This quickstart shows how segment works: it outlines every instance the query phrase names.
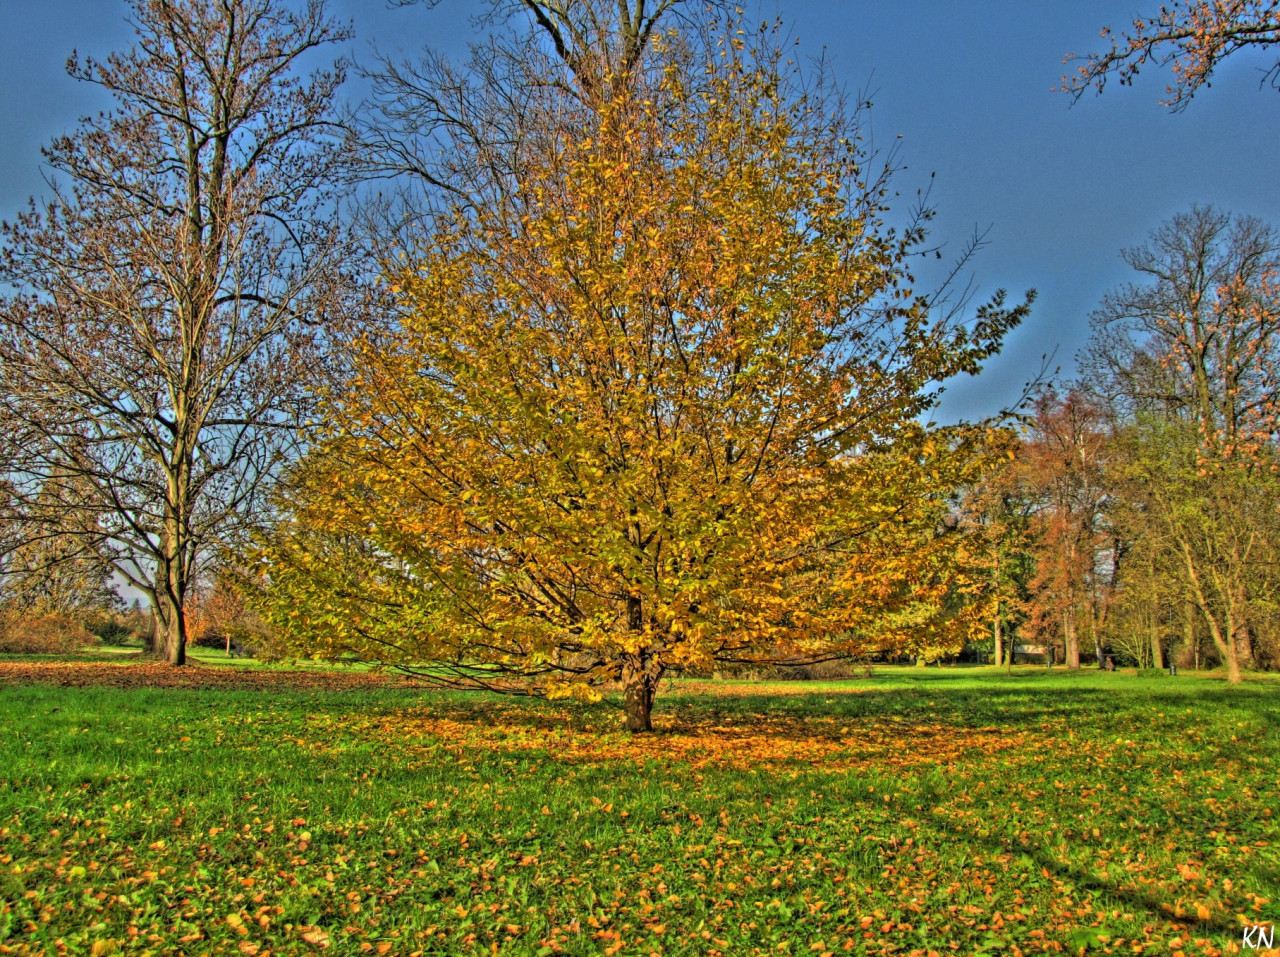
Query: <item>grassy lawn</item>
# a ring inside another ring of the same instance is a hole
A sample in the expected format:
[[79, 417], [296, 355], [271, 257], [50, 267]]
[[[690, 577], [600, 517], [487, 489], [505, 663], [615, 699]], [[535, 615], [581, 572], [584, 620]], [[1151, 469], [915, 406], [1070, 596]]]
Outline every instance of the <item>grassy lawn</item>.
[[178, 688], [6, 684], [0, 662], [0, 954], [549, 954], [1104, 953], [1235, 953], [1244, 923], [1280, 923], [1280, 682], [1258, 681], [1233, 689], [1211, 678], [1014, 669], [879, 669], [870, 680], [820, 684], [677, 683], [659, 701], [656, 734], [633, 739], [618, 731], [618, 711], [446, 694], [391, 684], [336, 691], [294, 687], [282, 671], [277, 686]]

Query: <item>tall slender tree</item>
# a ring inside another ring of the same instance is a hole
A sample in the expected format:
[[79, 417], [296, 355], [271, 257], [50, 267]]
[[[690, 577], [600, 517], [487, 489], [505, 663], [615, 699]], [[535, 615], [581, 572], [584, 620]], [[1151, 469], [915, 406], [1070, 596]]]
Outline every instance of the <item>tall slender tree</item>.
[[349, 32], [326, 18], [321, 0], [309, 0], [297, 10], [280, 0], [131, 0], [136, 46], [101, 60], [70, 57], [68, 72], [114, 96], [116, 110], [82, 120], [76, 133], [55, 140], [43, 153], [53, 175], [50, 200], [4, 226], [0, 279], [8, 287], [0, 304], [0, 378], [15, 439], [9, 467], [17, 495], [57, 527], [61, 514], [46, 503], [63, 503], [65, 515], [92, 515], [90, 523], [61, 523], [148, 597], [156, 624], [155, 650], [176, 665], [186, 660], [186, 598], [200, 561], [229, 536], [256, 506], [258, 493], [281, 459], [299, 408], [295, 383], [339, 289], [332, 188], [342, 162], [332, 101], [344, 74], [340, 63], [305, 75], [299, 72], [314, 51], [345, 39]]

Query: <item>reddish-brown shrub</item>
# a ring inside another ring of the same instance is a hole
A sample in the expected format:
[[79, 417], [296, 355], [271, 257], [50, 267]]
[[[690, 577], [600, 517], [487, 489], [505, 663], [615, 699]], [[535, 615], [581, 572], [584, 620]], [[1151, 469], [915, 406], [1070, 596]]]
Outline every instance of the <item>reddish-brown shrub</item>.
[[98, 643], [98, 639], [87, 631], [80, 622], [65, 615], [51, 614], [41, 616], [29, 617], [7, 615], [0, 619], [0, 652], [15, 654], [69, 654]]

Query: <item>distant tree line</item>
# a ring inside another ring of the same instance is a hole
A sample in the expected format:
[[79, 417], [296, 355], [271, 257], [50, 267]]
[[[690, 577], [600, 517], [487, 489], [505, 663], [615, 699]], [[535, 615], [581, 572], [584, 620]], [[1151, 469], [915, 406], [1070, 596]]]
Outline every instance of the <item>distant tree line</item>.
[[1222, 665], [1233, 682], [1244, 669], [1280, 667], [1276, 588], [1280, 566], [1280, 461], [1277, 457], [1277, 363], [1280, 359], [1280, 233], [1257, 220], [1198, 207], [1155, 229], [1147, 242], [1124, 253], [1138, 280], [1108, 295], [1093, 316], [1093, 338], [1081, 361], [1082, 375], [1068, 391], [1043, 394], [1020, 435], [1012, 439], [1011, 458], [964, 494], [964, 521], [978, 539], [989, 580], [993, 654], [1000, 659], [1012, 653], [1012, 642], [1053, 646], [1068, 665], [1078, 667], [1082, 656], [1103, 665], [1108, 654], [1145, 667]]

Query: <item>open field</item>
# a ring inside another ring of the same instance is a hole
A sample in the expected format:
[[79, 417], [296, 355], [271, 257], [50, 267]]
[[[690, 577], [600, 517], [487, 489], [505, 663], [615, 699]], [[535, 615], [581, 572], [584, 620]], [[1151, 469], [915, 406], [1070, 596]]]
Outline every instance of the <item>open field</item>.
[[549, 954], [1108, 953], [1235, 952], [1245, 923], [1280, 924], [1280, 682], [1258, 681], [1233, 690], [1211, 678], [981, 669], [879, 669], [873, 679], [825, 684], [677, 684], [660, 699], [653, 736], [626, 737], [617, 711], [445, 694], [363, 674], [294, 677], [281, 671], [212, 668], [185, 687], [152, 687], [165, 671], [100, 663], [0, 664], [0, 896], [0, 954]]

